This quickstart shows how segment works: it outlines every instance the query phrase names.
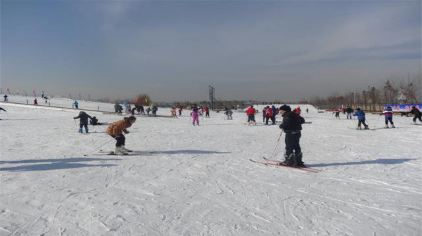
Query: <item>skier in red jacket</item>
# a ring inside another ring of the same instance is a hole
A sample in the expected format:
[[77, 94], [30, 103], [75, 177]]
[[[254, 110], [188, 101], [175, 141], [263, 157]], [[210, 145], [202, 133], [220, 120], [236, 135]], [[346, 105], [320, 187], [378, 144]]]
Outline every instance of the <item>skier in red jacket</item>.
[[246, 113], [248, 117], [248, 124], [252, 124], [256, 125], [255, 116], [256, 111], [252, 105], [246, 110]]

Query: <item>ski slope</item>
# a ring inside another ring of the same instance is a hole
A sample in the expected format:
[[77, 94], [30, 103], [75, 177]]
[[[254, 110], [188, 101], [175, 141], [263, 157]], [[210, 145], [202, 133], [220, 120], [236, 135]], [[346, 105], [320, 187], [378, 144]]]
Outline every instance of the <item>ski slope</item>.
[[[250, 162], [250, 158], [260, 160], [263, 155], [270, 158], [280, 133], [278, 126], [263, 126], [261, 115], [257, 115], [258, 126], [246, 126], [246, 115], [234, 112], [232, 120], [225, 120], [222, 113], [212, 113], [209, 119], [201, 118], [199, 127], [191, 126], [188, 110], [179, 118], [165, 118], [139, 117], [127, 136], [126, 147], [143, 153], [136, 156], [112, 156], [100, 154], [99, 150], [114, 150], [114, 140], [104, 133], [106, 126], [90, 127], [91, 134], [77, 134], [78, 126], [72, 118], [78, 111], [31, 107], [0, 103], [8, 112], [0, 112], [1, 146], [0, 171], [0, 235], [252, 235], [422, 235], [422, 193], [421, 184], [422, 156], [421, 151], [422, 125], [412, 125], [410, 118], [395, 116], [396, 129], [355, 130], [356, 120], [336, 120], [331, 113], [318, 113], [311, 105], [309, 114], [304, 114], [305, 119], [313, 124], [304, 124], [301, 142], [305, 163], [321, 172], [311, 173], [284, 167], [272, 167]], [[367, 118], [371, 128], [383, 128], [383, 117], [369, 114]], [[102, 122], [118, 121], [123, 116], [90, 112]], [[277, 159], [281, 159], [284, 147], [283, 137], [277, 149]], [[169, 109], [159, 109], [158, 114], [169, 115]]]

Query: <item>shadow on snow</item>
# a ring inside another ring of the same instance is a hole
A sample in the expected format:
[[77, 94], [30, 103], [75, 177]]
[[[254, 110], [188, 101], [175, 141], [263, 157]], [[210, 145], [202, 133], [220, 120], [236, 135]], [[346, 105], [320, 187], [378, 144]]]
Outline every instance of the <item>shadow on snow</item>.
[[132, 154], [137, 155], [137, 154], [142, 155], [146, 155], [165, 154], [169, 155], [188, 154], [200, 155], [207, 154], [227, 154], [231, 152], [223, 152], [215, 151], [201, 150], [183, 149], [181, 150], [176, 150], [158, 151], [135, 151], [129, 154]]
[[89, 167], [106, 167], [117, 166], [114, 164], [86, 164], [81, 162], [104, 161], [116, 161], [122, 159], [115, 159], [93, 158], [65, 158], [63, 159], [31, 159], [27, 160], [7, 161], [0, 161], [0, 164], [33, 164], [31, 165], [24, 165], [9, 167], [0, 168], [0, 171], [9, 171], [13, 172], [18, 171], [41, 171], [50, 170], [71, 169]]
[[358, 165], [373, 164], [383, 164], [388, 165], [397, 164], [401, 164], [412, 160], [416, 160], [417, 159], [412, 159], [406, 158], [408, 159], [381, 159], [371, 160], [352, 162], [343, 162], [333, 163], [329, 163], [323, 164], [325, 163], [317, 164], [310, 164], [306, 166], [313, 167], [319, 167], [338, 166]]

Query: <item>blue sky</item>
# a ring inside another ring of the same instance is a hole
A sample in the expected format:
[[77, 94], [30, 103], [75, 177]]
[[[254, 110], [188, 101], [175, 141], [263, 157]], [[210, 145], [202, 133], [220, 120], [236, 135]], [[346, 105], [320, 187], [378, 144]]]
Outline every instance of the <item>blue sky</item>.
[[89, 94], [93, 97], [123, 98], [146, 92], [155, 100], [163, 101], [184, 100], [205, 100], [208, 96], [208, 84], [215, 85], [217, 99], [277, 99], [294, 100], [319, 95], [324, 96], [354, 88], [364, 88], [369, 85], [380, 83], [387, 78], [404, 76], [421, 73], [421, 0], [385, 1], [181, 1], [94, 1], [87, 0], [66, 1], [1, 0], [1, 87], [13, 90], [39, 91], [44, 90], [52, 94]]

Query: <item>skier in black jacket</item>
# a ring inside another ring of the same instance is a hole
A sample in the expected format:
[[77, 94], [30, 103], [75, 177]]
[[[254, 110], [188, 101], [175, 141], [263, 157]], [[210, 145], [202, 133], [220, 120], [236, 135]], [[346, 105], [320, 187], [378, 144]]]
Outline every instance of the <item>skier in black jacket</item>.
[[296, 113], [291, 111], [290, 106], [284, 105], [280, 107], [280, 111], [282, 115], [283, 119], [283, 123], [279, 126], [285, 133], [285, 146], [286, 151], [284, 157], [285, 155], [285, 160], [283, 163], [290, 166], [301, 167], [305, 166], [302, 160], [302, 155], [301, 148], [299, 143], [301, 135], [302, 125], [305, 121], [303, 117]]
[[418, 119], [421, 123], [422, 121], [422, 115], [421, 111], [417, 108], [415, 107], [417, 106], [412, 106], [412, 108], [410, 112], [410, 113], [414, 115], [413, 121], [416, 125], [416, 120]]
[[88, 114], [83, 111], [81, 111], [77, 117], [74, 117], [74, 119], [80, 119], [80, 126], [79, 133], [83, 133], [83, 132], [82, 128], [85, 127], [85, 130], [87, 134], [88, 132], [88, 118], [91, 119], [92, 119], [92, 117], [88, 115]]

